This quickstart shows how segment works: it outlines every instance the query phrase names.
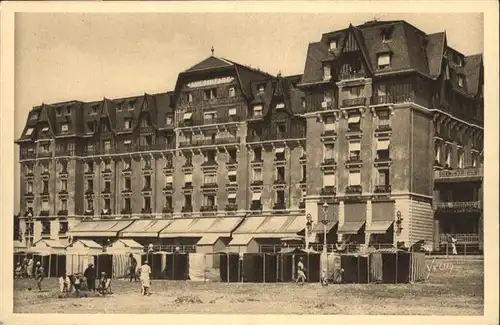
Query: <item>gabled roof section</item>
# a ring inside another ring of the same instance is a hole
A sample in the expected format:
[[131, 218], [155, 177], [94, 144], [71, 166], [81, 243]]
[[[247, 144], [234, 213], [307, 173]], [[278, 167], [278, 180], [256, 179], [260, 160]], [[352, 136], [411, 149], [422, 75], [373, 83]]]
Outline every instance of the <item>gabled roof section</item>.
[[100, 130], [101, 125], [100, 121], [103, 119], [107, 120], [109, 124], [110, 129], [111, 133], [115, 131], [115, 128], [116, 112], [116, 108], [113, 101], [106, 98], [103, 98], [101, 106], [100, 117], [98, 126]]
[[141, 121], [145, 117], [150, 125], [156, 128], [156, 103], [153, 96], [149, 94], [145, 93], [141, 98], [138, 98], [139, 111], [138, 118], [136, 125], [136, 127], [140, 127]]
[[444, 53], [444, 50], [447, 45], [446, 36], [446, 32], [441, 32], [428, 35], [427, 54], [429, 69], [429, 73], [432, 78], [437, 78], [441, 73], [442, 62]]
[[173, 92], [168, 92], [166, 93], [162, 93], [153, 95], [156, 104], [156, 124], [157, 128], [161, 129], [167, 127], [166, 122], [166, 117], [170, 115], [173, 119], [173, 113], [172, 100]]
[[234, 66], [234, 63], [226, 60], [215, 56], [211, 56], [207, 58], [196, 64], [190, 68], [184, 71], [185, 73], [191, 72], [207, 70], [219, 68], [230, 67]]
[[[32, 108], [28, 114], [26, 122], [22, 132], [18, 139], [15, 141], [16, 143], [34, 141], [36, 138], [36, 129], [38, 121], [40, 117], [41, 106], [36, 106]], [[31, 129], [31, 133], [27, 134], [28, 129]]]
[[373, 73], [373, 69], [370, 60], [369, 52], [367, 50], [362, 30], [350, 24], [346, 32], [346, 35], [343, 43], [341, 47], [341, 53], [346, 50], [346, 45], [350, 39], [351, 34], [363, 56], [366, 67], [369, 73]]
[[468, 93], [473, 96], [477, 95], [480, 87], [482, 70], [483, 68], [483, 58], [482, 54], [476, 54], [474, 55], [470, 55], [465, 58], [465, 66], [464, 68], [466, 77], [467, 89]]
[[309, 43], [306, 59], [305, 66], [303, 76], [302, 74], [301, 84], [308, 84], [315, 83], [323, 81], [323, 60], [328, 57], [328, 46], [321, 42]]
[[41, 106], [40, 115], [38, 120], [38, 124], [43, 123], [47, 123], [48, 125], [50, 134], [53, 136], [55, 135], [55, 131], [54, 126], [55, 122], [54, 117], [55, 113], [51, 106], [43, 103]]

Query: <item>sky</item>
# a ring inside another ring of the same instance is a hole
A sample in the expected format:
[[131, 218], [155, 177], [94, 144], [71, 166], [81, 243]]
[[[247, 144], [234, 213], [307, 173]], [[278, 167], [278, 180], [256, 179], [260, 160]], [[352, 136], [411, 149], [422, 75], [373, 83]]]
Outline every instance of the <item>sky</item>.
[[[210, 55], [210, 48], [214, 47], [216, 55], [275, 74], [281, 71], [284, 75], [299, 74], [303, 72], [308, 43], [318, 41], [323, 33], [349, 27], [350, 23], [356, 25], [376, 18], [380, 20], [405, 20], [427, 33], [446, 31], [449, 45], [466, 55], [483, 52], [483, 14], [397, 14], [377, 13], [337, 14], [213, 13], [17, 13], [15, 23], [15, 138], [19, 137], [24, 127], [29, 109], [42, 103], [53, 103], [71, 100], [87, 101], [169, 91], [173, 89], [178, 74]], [[15, 213], [19, 212], [19, 178], [18, 149], [16, 145], [15, 160]]]

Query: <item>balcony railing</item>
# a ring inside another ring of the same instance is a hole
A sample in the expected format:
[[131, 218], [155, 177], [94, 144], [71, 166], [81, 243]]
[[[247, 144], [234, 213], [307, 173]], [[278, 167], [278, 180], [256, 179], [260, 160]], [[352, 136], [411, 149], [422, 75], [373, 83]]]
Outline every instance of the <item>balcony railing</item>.
[[92, 209], [93, 210], [88, 210], [88, 209], [84, 211], [84, 215], [88, 216], [93, 215], [94, 215], [94, 210]]
[[322, 164], [322, 166], [332, 166], [336, 165], [336, 162], [334, 158], [327, 158], [327, 160], [326, 158]]
[[303, 201], [299, 203], [299, 209], [305, 209], [305, 202]]
[[193, 211], [193, 207], [191, 206], [183, 206], [181, 212], [184, 213], [192, 212]]
[[336, 194], [336, 186], [326, 186], [321, 189], [321, 193], [319, 193], [323, 196], [335, 196]]
[[204, 205], [200, 207], [200, 212], [213, 212], [217, 211], [217, 206], [215, 205]]
[[482, 178], [483, 176], [483, 169], [481, 168], [472, 167], [472, 168], [455, 169], [449, 170], [441, 170], [435, 171], [435, 179], [453, 179], [476, 178]]
[[341, 73], [339, 75], [339, 79], [342, 80], [348, 80], [364, 78], [365, 74], [363, 71], [353, 71], [355, 72]]
[[180, 121], [178, 125], [180, 127], [184, 127], [201, 126], [205, 125], [222, 124], [226, 124], [239, 122], [243, 120], [243, 117], [236, 115], [228, 116], [230, 115], [227, 116], [220, 116], [213, 119], [209, 119], [199, 118], [194, 117], [192, 118], [193, 119]]
[[218, 188], [218, 184], [216, 183], [204, 183], [201, 187], [204, 189], [214, 189]]
[[375, 193], [390, 193], [391, 191], [391, 185], [375, 185], [374, 192]]
[[50, 152], [38, 152], [37, 155], [38, 158], [51, 157], [52, 157], [53, 153], [54, 152], [48, 151]]
[[171, 207], [164, 207], [162, 211], [162, 213], [167, 213], [165, 214], [169, 213], [173, 213], [173, 208]]
[[414, 94], [412, 93], [404, 93], [402, 94], [390, 95], [376, 96], [373, 101], [375, 105], [392, 104], [404, 103], [413, 102], [414, 100]]
[[358, 163], [362, 163], [361, 155], [351, 155], [346, 162], [346, 163], [351, 164]]
[[56, 150], [55, 155], [56, 156], [74, 156], [76, 153], [76, 151], [74, 150]]
[[132, 214], [132, 210], [129, 206], [129, 208], [126, 208], [122, 209], [120, 213], [126, 215]]
[[207, 139], [197, 139], [189, 141], [190, 140], [180, 141], [179, 143], [179, 147], [183, 148], [187, 147], [208, 146], [213, 145], [234, 144], [238, 144], [240, 141], [240, 137], [223, 137], [225, 138]]
[[342, 107], [347, 107], [360, 106], [364, 106], [366, 102], [366, 98], [354, 98], [352, 99], [344, 99], [342, 102]]
[[471, 233], [462, 233], [458, 234], [448, 233], [441, 233], [440, 236], [440, 241], [443, 242], [450, 242], [450, 237], [448, 236], [451, 236], [456, 239], [457, 243], [478, 243], [480, 239], [480, 238], [479, 234]]
[[382, 124], [378, 125], [378, 126], [375, 131], [378, 132], [387, 132], [392, 130], [391, 126], [388, 124]]
[[109, 209], [102, 209], [101, 212], [101, 216], [110, 216], [112, 213], [111, 209], [107, 208]]
[[286, 184], [286, 180], [283, 178], [278, 178], [280, 179], [276, 179], [274, 182], [275, 185], [284, 185]]
[[35, 159], [36, 157], [36, 156], [35, 152], [21, 152], [20, 154], [20, 158], [23, 159]]
[[185, 183], [183, 187], [181, 188], [184, 190], [189, 189], [193, 189], [193, 187], [192, 183]]
[[262, 186], [263, 184], [263, 180], [254, 180], [253, 182], [252, 180], [251, 186]]
[[42, 216], [49, 216], [50, 213], [49, 210], [43, 210], [41, 211], [40, 211], [39, 215]]
[[286, 208], [286, 204], [284, 203], [275, 203], [273, 207], [274, 210], [285, 210]]
[[203, 162], [201, 166], [216, 166], [218, 165], [216, 161], [217, 160], [211, 159], [208, 160], [204, 162]]
[[479, 201], [470, 201], [466, 202], [438, 202], [435, 207], [439, 210], [454, 212], [473, 212], [481, 210], [481, 202]]
[[262, 203], [260, 202], [254, 202], [256, 201], [252, 202], [251, 207], [250, 205], [250, 210], [254, 211], [261, 210], [262, 210]]
[[360, 185], [350, 185], [352, 186], [347, 186], [346, 190], [346, 194], [361, 194], [362, 192], [362, 186]]
[[326, 130], [322, 132], [321, 137], [336, 137], [337, 135], [337, 134], [336, 130]]
[[237, 211], [238, 209], [238, 208], [237, 204], [231, 203], [230, 204], [226, 204], [225, 209], [227, 211]]
[[151, 214], [152, 212], [152, 211], [151, 207], [145, 207], [141, 209], [141, 213], [144, 214]]

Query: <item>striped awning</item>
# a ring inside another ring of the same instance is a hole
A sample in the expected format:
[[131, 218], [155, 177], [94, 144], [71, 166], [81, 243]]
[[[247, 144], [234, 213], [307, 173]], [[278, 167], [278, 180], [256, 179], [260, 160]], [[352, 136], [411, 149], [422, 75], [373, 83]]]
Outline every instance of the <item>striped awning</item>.
[[96, 220], [92, 221], [84, 221], [68, 231], [68, 236], [77, 237], [112, 237], [117, 236], [118, 232], [123, 230], [133, 223], [130, 221], [103, 220], [102, 220]]
[[344, 222], [344, 224], [339, 227], [337, 231], [340, 234], [357, 234], [362, 227], [365, 223], [365, 221], [354, 221], [350, 222]]
[[153, 237], [157, 238], [160, 231], [167, 227], [173, 220], [136, 220], [128, 227], [120, 233], [120, 237]]
[[392, 221], [372, 221], [371, 224], [367, 225], [366, 230], [366, 232], [382, 234], [386, 232], [390, 227], [393, 223], [394, 221], [390, 220]]

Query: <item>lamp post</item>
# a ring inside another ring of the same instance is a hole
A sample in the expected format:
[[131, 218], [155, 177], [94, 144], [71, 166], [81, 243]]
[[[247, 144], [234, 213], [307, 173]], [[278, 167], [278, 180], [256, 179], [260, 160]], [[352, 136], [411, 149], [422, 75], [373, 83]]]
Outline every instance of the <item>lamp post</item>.
[[321, 221], [324, 227], [323, 249], [323, 250], [326, 254], [327, 252], [327, 226], [328, 222], [329, 222], [327, 218], [327, 214], [329, 206], [327, 202], [325, 201], [323, 205], [324, 218]]
[[305, 243], [306, 249], [309, 249], [309, 237], [311, 236], [312, 228], [312, 218], [311, 214], [307, 214], [306, 218], [307, 222], [306, 221], [305, 238]]

